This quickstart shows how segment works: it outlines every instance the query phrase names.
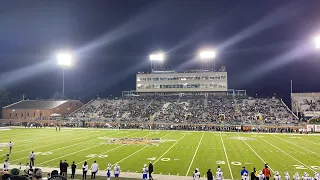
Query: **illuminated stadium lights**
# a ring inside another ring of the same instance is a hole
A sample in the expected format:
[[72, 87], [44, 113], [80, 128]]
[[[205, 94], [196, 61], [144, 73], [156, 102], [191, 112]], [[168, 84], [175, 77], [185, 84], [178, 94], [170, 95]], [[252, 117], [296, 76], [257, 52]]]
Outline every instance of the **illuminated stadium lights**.
[[156, 54], [151, 54], [149, 57], [150, 61], [163, 61], [164, 59], [164, 54], [163, 53], [160, 53]]
[[201, 69], [204, 70], [210, 70], [215, 71], [215, 65], [216, 51], [210, 50], [202, 50], [201, 52], [200, 50], [199, 57], [201, 61], [201, 67], [202, 65]]
[[65, 66], [71, 66], [72, 56], [70, 53], [58, 53], [57, 55], [58, 65]]
[[199, 55], [200, 55], [200, 59], [214, 59], [216, 56], [216, 52], [214, 51], [201, 51]]
[[164, 70], [162, 69], [164, 58], [165, 60], [165, 56], [164, 53], [153, 53], [155, 54], [150, 54], [149, 57], [149, 59], [151, 63], [151, 70], [152, 72], [156, 70]]
[[58, 65], [62, 66], [63, 72], [63, 83], [62, 92], [64, 98], [65, 84], [64, 71], [65, 67], [70, 67], [72, 64], [72, 60], [73, 58], [71, 53], [64, 52], [62, 53], [57, 53], [57, 56], [56, 56], [58, 63]]
[[315, 41], [315, 45], [317, 49], [320, 49], [320, 36], [318, 36], [313, 40]]

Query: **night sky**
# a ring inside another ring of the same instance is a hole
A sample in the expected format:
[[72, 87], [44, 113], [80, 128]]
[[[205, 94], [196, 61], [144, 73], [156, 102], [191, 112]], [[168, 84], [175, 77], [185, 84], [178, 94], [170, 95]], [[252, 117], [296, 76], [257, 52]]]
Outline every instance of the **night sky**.
[[170, 0], [166, 1], [156, 0], [69, 0], [12, 0], [0, 2], [0, 87], [8, 89], [13, 97], [25, 93], [30, 99], [41, 98], [49, 98], [56, 92], [62, 90], [62, 69], [56, 65], [55, 54], [58, 50], [70, 49], [75, 52], [75, 60], [74, 65], [66, 70], [66, 93], [69, 98], [80, 97], [84, 99], [89, 99], [97, 95], [101, 97], [114, 96], [119, 96], [123, 90], [135, 89], [135, 74], [139, 71], [150, 71], [150, 65], [148, 59], [149, 53], [161, 50], [167, 53], [167, 58], [165, 64], [166, 69], [186, 70], [199, 68], [196, 57], [200, 49], [209, 47], [217, 50], [218, 55], [216, 59], [217, 66], [225, 65], [228, 72], [229, 88], [247, 90], [248, 94], [254, 96], [272, 96], [274, 93], [288, 102], [290, 94], [290, 80], [293, 80], [294, 92], [313, 92], [320, 91], [319, 79], [320, 75], [320, 50], [316, 50], [311, 38], [320, 32], [320, 0], [314, 0]]

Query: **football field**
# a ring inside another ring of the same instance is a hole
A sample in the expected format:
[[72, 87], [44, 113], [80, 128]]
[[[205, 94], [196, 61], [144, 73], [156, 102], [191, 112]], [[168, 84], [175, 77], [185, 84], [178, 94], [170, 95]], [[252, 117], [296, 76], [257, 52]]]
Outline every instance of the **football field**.
[[159, 174], [168, 175], [191, 176], [195, 168], [199, 168], [203, 178], [207, 171], [210, 167], [214, 172], [219, 164], [224, 172], [225, 179], [240, 179], [240, 171], [244, 165], [250, 172], [254, 166], [259, 170], [263, 168], [265, 162], [269, 164], [271, 172], [279, 171], [282, 177], [285, 171], [289, 172], [291, 176], [296, 172], [302, 173], [307, 172], [312, 176], [315, 171], [320, 172], [320, 135], [314, 135], [282, 134], [203, 132], [188, 131], [126, 130], [92, 129], [80, 129], [62, 128], [60, 132], [56, 132], [55, 128], [32, 129], [16, 128], [2, 128], [0, 131], [0, 155], [3, 162], [9, 150], [7, 146], [10, 140], [14, 142], [13, 150], [10, 156], [10, 164], [19, 165], [21, 162], [24, 166], [29, 160], [29, 155], [33, 150], [36, 154], [36, 158], [35, 163], [37, 167], [59, 167], [59, 161], [66, 159], [70, 166], [73, 160], [80, 168], [85, 160], [88, 162], [90, 167], [95, 159], [99, 165], [100, 169], [105, 169], [108, 163], [114, 164], [117, 163], [121, 166], [121, 172], [134, 172], [141, 173], [142, 166], [150, 161], [154, 163], [154, 173]]

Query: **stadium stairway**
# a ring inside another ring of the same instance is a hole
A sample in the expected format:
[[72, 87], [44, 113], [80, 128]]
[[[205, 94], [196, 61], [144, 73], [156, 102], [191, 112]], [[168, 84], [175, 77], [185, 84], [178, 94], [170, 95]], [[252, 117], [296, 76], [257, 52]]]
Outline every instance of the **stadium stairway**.
[[[157, 174], [153, 174], [153, 179], [162, 180], [178, 180], [176, 179], [183, 180], [190, 180], [191, 177], [189, 176], [183, 176], [167, 175]], [[141, 179], [142, 175], [142, 173], [125, 172], [121, 172], [120, 175], [120, 180], [122, 176], [124, 178]], [[59, 168], [43, 167], [37, 167], [37, 166], [34, 168], [39, 168], [41, 169], [43, 173], [50, 173], [54, 170], [58, 170], [59, 172]], [[96, 175], [97, 176], [101, 176], [105, 177], [106, 175], [106, 171], [104, 170], [99, 170]], [[15, 168], [20, 169], [20, 166], [18, 165], [10, 165], [10, 169]], [[82, 175], [82, 169], [76, 169], [76, 174]], [[90, 169], [87, 174], [87, 179], [90, 178], [91, 174]], [[70, 175], [71, 173], [71, 168], [68, 168], [68, 173], [66, 174]], [[113, 177], [113, 172], [112, 175]], [[21, 170], [23, 170], [22, 168]]]

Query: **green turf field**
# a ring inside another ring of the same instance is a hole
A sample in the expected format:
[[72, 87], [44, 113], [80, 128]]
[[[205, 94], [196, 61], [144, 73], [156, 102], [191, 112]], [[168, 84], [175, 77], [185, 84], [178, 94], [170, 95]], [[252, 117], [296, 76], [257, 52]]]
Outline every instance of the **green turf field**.
[[[122, 172], [141, 172], [142, 165], [151, 160], [154, 164], [155, 174], [187, 176], [186, 175], [190, 176], [195, 168], [200, 168], [203, 177], [208, 168], [215, 170], [219, 164], [224, 172], [225, 179], [240, 179], [240, 171], [242, 166], [246, 166], [248, 170], [252, 170], [253, 166], [259, 169], [263, 168], [264, 162], [268, 163], [272, 172], [279, 171], [282, 176], [285, 171], [289, 171], [292, 176], [294, 172], [307, 172], [312, 176], [314, 171], [320, 171], [320, 136], [314, 135], [280, 134], [236, 133], [202, 132], [166, 131], [117, 130], [95, 129], [71, 129], [63, 128], [60, 132], [56, 132], [54, 128], [34, 129], [15, 128], [8, 130], [0, 129], [0, 151], [3, 162], [5, 155], [8, 151], [8, 147], [4, 147], [11, 140], [15, 143], [13, 147], [13, 151], [10, 157], [10, 164], [27, 164], [30, 151], [35, 151], [36, 155], [36, 166], [45, 167], [58, 167], [59, 161], [66, 159], [70, 165], [73, 160], [80, 166], [87, 160], [90, 166], [95, 159], [99, 163], [100, 169], [106, 168], [108, 163], [119, 163]], [[108, 138], [122, 138], [120, 137], [135, 138], [161, 138], [162, 142], [152, 145], [138, 144], [140, 145], [113, 144], [109, 144]]]

